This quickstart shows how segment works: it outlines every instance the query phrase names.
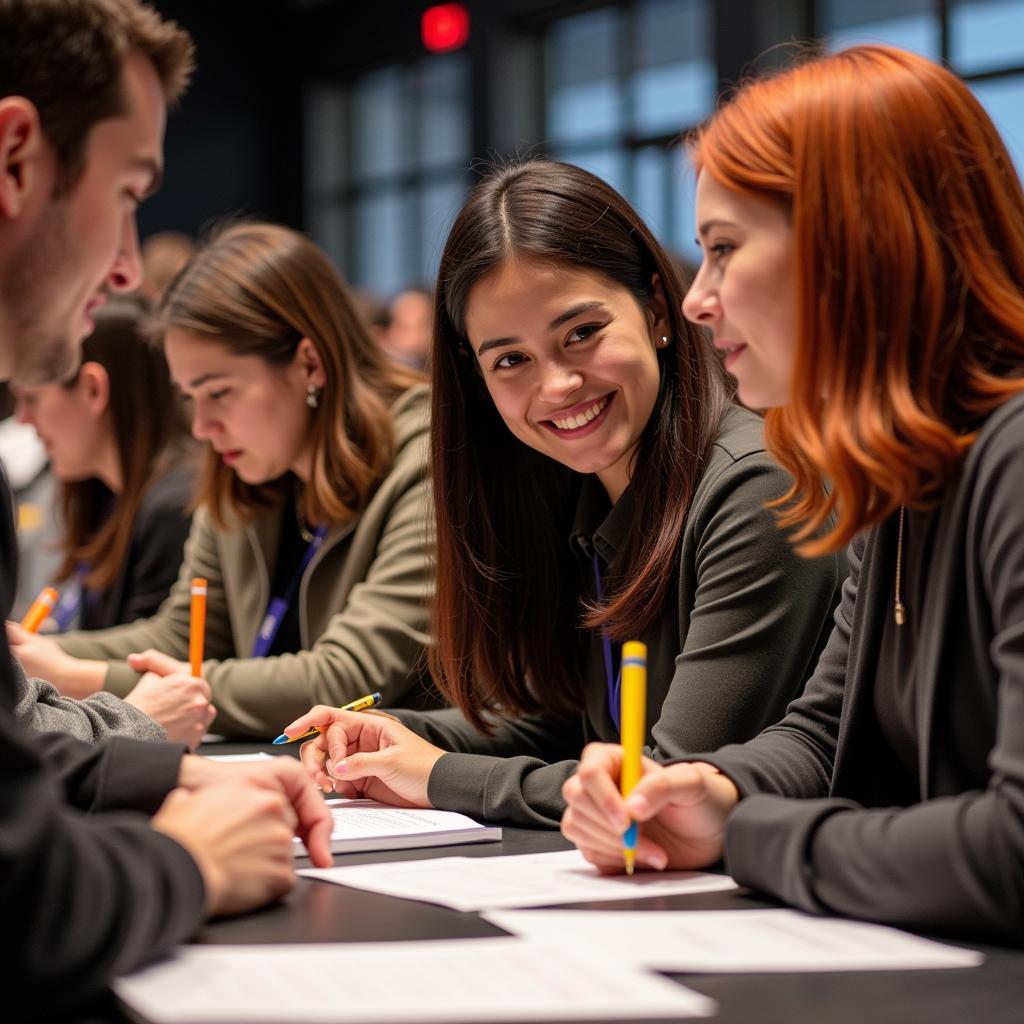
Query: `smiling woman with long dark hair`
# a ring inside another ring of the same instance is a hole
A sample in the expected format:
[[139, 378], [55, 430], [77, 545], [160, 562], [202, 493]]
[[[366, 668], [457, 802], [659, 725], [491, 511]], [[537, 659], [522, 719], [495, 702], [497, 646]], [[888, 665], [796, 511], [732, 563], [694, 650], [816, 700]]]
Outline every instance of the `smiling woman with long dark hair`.
[[[761, 418], [731, 402], [731, 385], [707, 340], [680, 313], [684, 291], [676, 266], [629, 204], [610, 186], [576, 166], [534, 160], [495, 172], [478, 186], [456, 219], [442, 257], [437, 290], [433, 355], [432, 457], [438, 549], [438, 576], [431, 659], [434, 682], [455, 707], [436, 713], [398, 713], [402, 723], [319, 710], [301, 721], [338, 722], [303, 753], [321, 785], [534, 825], [556, 826], [562, 811], [561, 788], [586, 740], [618, 736], [618, 650], [623, 640], [642, 639], [649, 649], [648, 745], [658, 759], [745, 739], [780, 716], [818, 654], [840, 578], [840, 558], [801, 561], [778, 530], [764, 504], [785, 494], [792, 482], [764, 453]], [[327, 747], [344, 739], [360, 750], [325, 774]]]

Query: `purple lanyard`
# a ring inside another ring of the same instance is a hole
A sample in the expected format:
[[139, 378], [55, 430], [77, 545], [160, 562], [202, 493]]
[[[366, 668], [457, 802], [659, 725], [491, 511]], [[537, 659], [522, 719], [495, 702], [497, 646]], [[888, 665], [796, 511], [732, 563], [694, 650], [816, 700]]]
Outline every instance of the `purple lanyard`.
[[57, 631], [61, 633], [66, 632], [80, 612], [84, 603], [86, 591], [84, 580], [90, 568], [84, 564], [80, 564], [76, 567], [74, 579], [63, 591], [51, 614], [52, 619]]
[[289, 607], [295, 597], [303, 575], [326, 537], [327, 526], [318, 526], [315, 531], [312, 539], [309, 543], [298, 568], [294, 574], [283, 597], [272, 597], [254, 642], [251, 657], [256, 658], [267, 657]]
[[[621, 679], [621, 673], [616, 677], [613, 672], [613, 663], [611, 643], [606, 631], [602, 629], [601, 634], [607, 685], [609, 713], [617, 730], [621, 729], [620, 715], [621, 711], [620, 697]], [[599, 602], [603, 602], [603, 590], [597, 553], [593, 553], [593, 565], [597, 598]]]

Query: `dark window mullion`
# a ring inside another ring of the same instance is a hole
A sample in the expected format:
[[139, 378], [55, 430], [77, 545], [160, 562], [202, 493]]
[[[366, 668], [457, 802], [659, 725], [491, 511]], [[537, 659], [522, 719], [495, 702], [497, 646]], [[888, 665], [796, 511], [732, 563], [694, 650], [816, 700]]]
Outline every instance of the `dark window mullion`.
[[935, 0], [940, 29], [940, 54], [943, 61], [952, 67], [951, 55], [950, 0]]
[[400, 287], [405, 287], [418, 277], [418, 259], [422, 238], [422, 207], [424, 191], [422, 149], [420, 130], [423, 123], [423, 59], [407, 68], [407, 82], [411, 85], [410, 101], [406, 107], [406, 117], [412, 121], [406, 124], [406, 138], [411, 140], [408, 145], [412, 152], [406, 152], [407, 165], [414, 168], [408, 188], [401, 193], [402, 219], [405, 223], [405, 237], [400, 244], [401, 274], [404, 280]]
[[636, 33], [635, 29], [636, 3], [622, 4], [620, 12], [621, 23], [620, 45], [617, 63], [617, 78], [620, 102], [619, 138], [614, 146], [622, 153], [624, 163], [622, 184], [625, 194], [631, 197], [635, 195], [636, 178], [635, 169], [635, 149], [630, 142], [634, 134], [635, 110], [635, 73], [636, 69], [635, 52]]

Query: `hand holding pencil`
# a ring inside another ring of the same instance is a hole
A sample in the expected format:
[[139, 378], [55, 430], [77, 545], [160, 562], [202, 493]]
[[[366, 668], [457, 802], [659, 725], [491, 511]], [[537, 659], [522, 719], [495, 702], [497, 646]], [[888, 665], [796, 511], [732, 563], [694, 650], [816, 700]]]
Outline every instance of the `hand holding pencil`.
[[562, 792], [567, 805], [560, 825], [564, 836], [576, 845], [587, 860], [606, 872], [625, 870], [631, 875], [637, 865], [655, 869], [691, 869], [710, 866], [722, 857], [726, 821], [741, 797], [732, 781], [707, 762], [661, 764], [644, 755], [646, 695], [646, 647], [632, 642], [623, 645], [620, 700], [621, 744], [591, 743], [584, 749], [576, 773], [565, 782]]

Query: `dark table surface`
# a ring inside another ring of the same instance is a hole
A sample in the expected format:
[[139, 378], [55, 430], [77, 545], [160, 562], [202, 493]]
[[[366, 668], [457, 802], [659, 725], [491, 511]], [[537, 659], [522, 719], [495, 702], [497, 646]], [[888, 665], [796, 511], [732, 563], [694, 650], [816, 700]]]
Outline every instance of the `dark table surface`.
[[[787, 974], [671, 975], [719, 1003], [719, 1024], [942, 1024], [1024, 1024], [1024, 950], [964, 943], [987, 954], [982, 967], [957, 970]], [[504, 933], [475, 914], [301, 878], [292, 893], [277, 905], [239, 918], [207, 924], [194, 941], [211, 944], [253, 944], [379, 941], [498, 936]], [[501, 842], [335, 856], [338, 865], [447, 856], [498, 856], [566, 849], [570, 846], [558, 833], [505, 827]], [[777, 905], [741, 891], [592, 904], [594, 908], [651, 910], [662, 909], [750, 909]], [[128, 1020], [109, 996], [67, 1019], [68, 1024], [124, 1024]], [[271, 748], [237, 744], [204, 745], [202, 753], [238, 753]]]

